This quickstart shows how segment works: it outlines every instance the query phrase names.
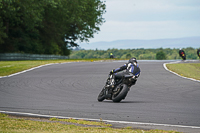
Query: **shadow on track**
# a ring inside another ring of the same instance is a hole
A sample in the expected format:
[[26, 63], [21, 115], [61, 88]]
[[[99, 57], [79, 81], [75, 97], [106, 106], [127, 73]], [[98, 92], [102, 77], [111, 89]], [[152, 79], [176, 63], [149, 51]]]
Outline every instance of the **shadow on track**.
[[110, 101], [101, 101], [104, 103], [113, 103], [118, 104], [131, 103], [153, 103], [150, 101], [122, 101], [118, 103], [117, 103]]

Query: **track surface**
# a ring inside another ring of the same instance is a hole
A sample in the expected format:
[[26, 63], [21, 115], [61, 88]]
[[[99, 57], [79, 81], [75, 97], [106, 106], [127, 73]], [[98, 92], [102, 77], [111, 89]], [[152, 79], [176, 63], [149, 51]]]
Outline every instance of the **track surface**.
[[57, 64], [40, 68], [21, 74], [10, 77], [0, 79], [0, 110], [19, 112], [25, 112], [39, 114], [44, 114], [60, 116], [99, 119], [122, 121], [126, 121], [150, 123], [154, 123], [191, 126], [200, 126], [200, 83], [185, 79], [179, 77], [170, 73], [163, 68], [163, 62], [155, 61], [156, 62], [138, 61], [142, 72], [135, 86], [132, 86], [125, 100], [119, 103], [114, 103], [110, 101], [97, 102], [97, 96], [104, 85], [109, 71], [122, 65], [126, 62], [122, 61], [120, 62], [83, 62], [75, 63]]

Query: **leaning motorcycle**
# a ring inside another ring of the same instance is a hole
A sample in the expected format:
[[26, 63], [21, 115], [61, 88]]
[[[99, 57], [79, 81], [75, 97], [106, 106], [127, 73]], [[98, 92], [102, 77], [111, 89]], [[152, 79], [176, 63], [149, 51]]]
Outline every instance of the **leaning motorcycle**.
[[98, 96], [97, 100], [100, 102], [101, 102], [106, 99], [108, 100], [112, 100], [114, 102], [119, 102], [124, 99], [127, 95], [128, 91], [129, 91], [131, 86], [134, 85], [137, 79], [137, 76], [134, 75], [130, 73], [129, 75], [124, 75], [122, 79], [116, 79], [116, 81], [115, 82], [114, 77], [116, 75], [112, 74], [109, 74], [108, 77], [107, 81], [105, 85]]
[[183, 52], [181, 55], [181, 56], [183, 60], [186, 60], [186, 56]]

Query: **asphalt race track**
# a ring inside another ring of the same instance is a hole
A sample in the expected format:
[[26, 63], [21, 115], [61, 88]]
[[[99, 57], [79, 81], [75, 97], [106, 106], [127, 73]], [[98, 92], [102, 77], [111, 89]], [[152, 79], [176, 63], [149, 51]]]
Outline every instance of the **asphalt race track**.
[[[56, 64], [39, 68], [17, 75], [10, 77], [0, 78], [0, 111], [22, 112], [48, 115], [72, 117], [97, 119], [121, 121], [164, 124], [200, 127], [200, 83], [179, 77], [165, 70], [163, 66], [164, 61], [138, 61], [142, 72], [135, 86], [132, 86], [125, 100], [119, 103], [114, 103], [111, 101], [106, 100], [102, 102], [97, 102], [97, 97], [99, 93], [104, 85], [108, 75], [109, 71], [123, 65], [125, 61], [117, 61], [115, 62], [80, 62], [74, 63]], [[200, 131], [200, 128], [195, 130]]]

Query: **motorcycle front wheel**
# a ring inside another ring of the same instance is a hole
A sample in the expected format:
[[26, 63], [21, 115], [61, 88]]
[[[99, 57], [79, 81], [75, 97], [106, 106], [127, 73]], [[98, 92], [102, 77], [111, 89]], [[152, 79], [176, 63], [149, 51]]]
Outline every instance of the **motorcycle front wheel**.
[[99, 95], [98, 96], [97, 100], [100, 102], [102, 102], [105, 98], [105, 86], [101, 91]]
[[112, 97], [112, 101], [115, 102], [119, 102], [126, 97], [127, 94], [129, 90], [128, 86], [126, 84], [122, 84], [122, 85], [117, 86], [117, 91], [113, 93]]

